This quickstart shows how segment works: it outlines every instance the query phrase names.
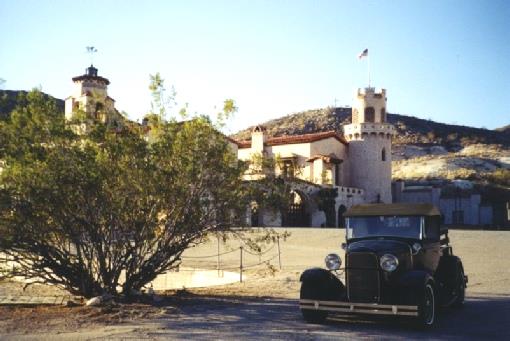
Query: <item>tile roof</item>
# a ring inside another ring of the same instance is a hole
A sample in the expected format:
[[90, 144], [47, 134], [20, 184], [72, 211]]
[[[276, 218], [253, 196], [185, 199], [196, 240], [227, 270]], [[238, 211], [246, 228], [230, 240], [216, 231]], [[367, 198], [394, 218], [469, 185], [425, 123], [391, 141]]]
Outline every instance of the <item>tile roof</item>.
[[81, 75], [82, 76], [73, 77], [72, 80], [74, 82], [88, 80], [94, 80], [99, 81], [108, 85], [110, 84], [110, 81], [107, 79], [103, 77], [99, 76]]
[[[345, 145], [349, 144], [348, 143], [343, 136], [342, 136], [335, 131], [329, 131], [325, 132], [321, 132], [308, 134], [298, 135], [291, 135], [276, 137], [270, 137], [265, 141], [265, 145], [269, 146], [273, 146], [289, 144], [308, 143], [332, 137]], [[251, 140], [244, 140], [242, 141], [237, 141], [239, 148], [251, 148]]]

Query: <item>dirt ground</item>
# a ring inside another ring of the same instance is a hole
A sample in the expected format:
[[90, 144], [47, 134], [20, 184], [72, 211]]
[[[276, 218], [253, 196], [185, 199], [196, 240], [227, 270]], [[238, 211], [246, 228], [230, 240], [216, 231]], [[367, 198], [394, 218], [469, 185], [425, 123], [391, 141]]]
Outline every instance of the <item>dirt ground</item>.
[[[510, 335], [505, 326], [510, 325], [510, 258], [506, 256], [510, 242], [510, 232], [498, 231], [472, 231], [458, 230], [450, 231], [450, 238], [455, 254], [460, 256], [469, 277], [466, 307], [460, 312], [444, 312], [434, 332], [427, 334], [416, 334], [407, 327], [388, 321], [336, 322], [332, 319], [324, 326], [307, 325], [302, 321], [297, 304], [299, 293], [299, 275], [305, 268], [323, 265], [324, 256], [331, 252], [339, 253], [344, 258], [340, 245], [344, 240], [344, 231], [337, 229], [287, 229], [292, 235], [280, 244], [282, 270], [279, 269], [277, 246], [267, 245], [265, 255], [259, 256], [243, 253], [243, 264], [246, 268], [243, 282], [208, 288], [189, 289], [184, 291], [161, 293], [163, 301], [152, 304], [135, 303], [102, 307], [0, 307], [0, 339], [153, 339], [327, 339], [350, 338], [375, 339], [440, 338], [485, 338], [492, 335], [496, 338]], [[216, 240], [212, 240], [207, 244], [190, 249], [183, 260], [185, 266], [208, 268], [216, 268], [217, 257], [205, 257], [217, 254], [218, 246]], [[228, 245], [220, 244], [220, 253], [233, 251], [220, 257], [221, 267], [232, 271], [240, 265], [239, 242], [230, 241]], [[0, 285], [0, 295], [22, 293], [21, 285], [3, 281]], [[59, 294], [54, 288], [39, 286], [26, 289], [32, 294], [46, 295]]]

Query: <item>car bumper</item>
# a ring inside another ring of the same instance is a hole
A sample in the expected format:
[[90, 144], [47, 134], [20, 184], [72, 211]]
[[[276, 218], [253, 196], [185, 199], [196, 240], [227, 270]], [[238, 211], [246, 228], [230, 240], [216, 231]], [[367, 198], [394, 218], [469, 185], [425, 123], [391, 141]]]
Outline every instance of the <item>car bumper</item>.
[[418, 316], [418, 306], [398, 305], [385, 305], [374, 303], [359, 303], [336, 301], [321, 301], [317, 300], [301, 299], [299, 302], [300, 309], [317, 310], [338, 313], [363, 314], [384, 315], [413, 316]]

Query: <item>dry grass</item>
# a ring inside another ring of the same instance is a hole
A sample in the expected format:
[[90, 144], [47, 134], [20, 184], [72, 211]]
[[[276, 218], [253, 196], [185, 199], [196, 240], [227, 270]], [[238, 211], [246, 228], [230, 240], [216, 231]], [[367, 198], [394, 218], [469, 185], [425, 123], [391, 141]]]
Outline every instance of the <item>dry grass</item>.
[[32, 333], [36, 330], [39, 332], [68, 332], [98, 326], [116, 325], [143, 319], [157, 318], [172, 313], [176, 310], [171, 307], [158, 307], [146, 304], [134, 303], [132, 304], [112, 304], [101, 307], [90, 307], [82, 306], [74, 307], [52, 306], [21, 307], [11, 306], [0, 306], [0, 330], [7, 334], [12, 332], [23, 333]]
[[[208, 288], [191, 289], [186, 292], [192, 295], [205, 295], [237, 297], [266, 297], [297, 298], [299, 294], [299, 274], [307, 268], [316, 266], [323, 267], [324, 256], [332, 252], [339, 253], [344, 258], [340, 245], [344, 240], [344, 229], [328, 229], [284, 229], [291, 232], [291, 236], [281, 243], [282, 270], [278, 269], [278, 257], [264, 265], [246, 269], [244, 282]], [[0, 329], [4, 334], [21, 333], [34, 333], [35, 330], [53, 334], [62, 332], [77, 331], [103, 326], [117, 325], [128, 325], [138, 320], [154, 320], [179, 312], [178, 306], [183, 302], [173, 298], [183, 293], [169, 292], [169, 299], [156, 305], [136, 303], [126, 304], [114, 304], [104, 307], [0, 307]], [[510, 232], [500, 231], [473, 231], [455, 230], [450, 232], [450, 239], [455, 254], [461, 257], [469, 280], [467, 296], [494, 296], [508, 294], [510, 290], [510, 259], [507, 255], [510, 242]], [[234, 266], [239, 264], [238, 242], [230, 241], [228, 245], [220, 244], [220, 252], [236, 250], [221, 257], [222, 265]], [[184, 256], [198, 257], [212, 255], [217, 252], [217, 243], [214, 239], [207, 243], [188, 250]], [[216, 259], [187, 258], [184, 265], [214, 268], [216, 264]], [[245, 264], [257, 263], [259, 257], [245, 254], [244, 259]], [[276, 246], [260, 258], [273, 258], [277, 253]], [[7, 283], [0, 283], [0, 288], [4, 287]], [[44, 290], [52, 290], [47, 288], [38, 288]]]
[[[248, 278], [247, 282], [203, 289], [195, 289], [190, 291], [198, 293], [234, 294], [252, 296], [265, 296], [291, 298], [297, 298], [299, 294], [299, 276], [304, 269], [311, 267], [324, 267], [324, 257], [329, 253], [337, 253], [344, 259], [344, 253], [340, 246], [345, 240], [344, 229], [339, 229], [296, 228], [287, 230], [292, 234], [286, 241], [281, 243], [282, 270], [273, 274], [268, 270], [261, 268], [247, 271]], [[510, 243], [510, 231], [492, 231], [450, 230], [449, 235], [454, 254], [462, 258], [466, 273], [469, 277], [468, 290], [468, 295], [491, 294], [508, 294], [510, 290], [510, 257], [507, 257], [507, 250]], [[217, 247], [216, 243], [211, 242], [200, 247], [191, 250], [186, 254], [195, 256], [213, 254]], [[224, 256], [227, 264], [238, 263], [238, 252]], [[275, 259], [269, 263], [277, 268], [279, 262]]]

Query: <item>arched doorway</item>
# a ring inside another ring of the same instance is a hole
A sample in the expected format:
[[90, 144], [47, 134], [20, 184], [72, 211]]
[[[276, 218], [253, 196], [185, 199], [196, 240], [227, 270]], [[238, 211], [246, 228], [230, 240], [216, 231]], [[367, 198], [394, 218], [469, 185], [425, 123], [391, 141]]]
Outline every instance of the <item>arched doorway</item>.
[[340, 206], [338, 209], [338, 220], [337, 218], [338, 227], [343, 228], [345, 228], [345, 219], [344, 214], [346, 211], [347, 210], [345, 206], [344, 205], [340, 205]]
[[250, 222], [252, 227], [256, 227], [260, 226], [261, 222], [259, 218], [259, 207], [258, 203], [254, 201], [250, 205]]
[[310, 223], [309, 215], [306, 209], [306, 199], [304, 195], [298, 191], [292, 191], [290, 194], [291, 196], [289, 205], [287, 210], [282, 216], [282, 226], [287, 227], [309, 227]]

